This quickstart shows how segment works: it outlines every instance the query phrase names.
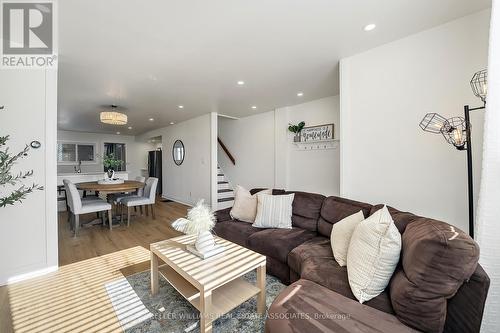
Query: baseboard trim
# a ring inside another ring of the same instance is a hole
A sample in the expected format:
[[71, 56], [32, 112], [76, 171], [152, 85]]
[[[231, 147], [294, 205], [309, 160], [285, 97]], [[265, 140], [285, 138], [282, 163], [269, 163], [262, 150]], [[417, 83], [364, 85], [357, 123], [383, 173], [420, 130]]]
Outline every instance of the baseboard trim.
[[173, 197], [165, 195], [160, 196], [165, 199], [167, 199], [175, 202], [180, 203], [187, 206], [192, 207], [193, 207], [193, 205], [192, 203], [188, 203], [178, 199], [178, 198]]
[[8, 285], [19, 282], [42, 276], [56, 271], [58, 270], [58, 266], [52, 266], [50, 267], [44, 268], [39, 270], [35, 270], [35, 271], [17, 275], [10, 277], [6, 279], [2, 279], [0, 282], [0, 286]]

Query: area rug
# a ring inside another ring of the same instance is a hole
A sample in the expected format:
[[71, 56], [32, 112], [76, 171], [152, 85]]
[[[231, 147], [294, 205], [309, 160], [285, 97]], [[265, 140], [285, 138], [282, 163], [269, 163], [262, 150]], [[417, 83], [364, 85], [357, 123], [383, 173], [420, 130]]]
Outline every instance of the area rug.
[[[110, 300], [122, 327], [126, 333], [166, 332], [175, 333], [180, 332], [199, 333], [199, 312], [187, 301], [160, 275], [159, 288], [158, 294], [153, 297], [150, 294], [150, 271], [145, 271], [128, 276], [105, 286]], [[245, 333], [264, 332], [264, 318], [256, 313], [256, 297], [254, 297], [213, 322], [213, 332], [235, 333]], [[286, 287], [274, 276], [266, 275], [266, 302], [267, 308], [280, 292]], [[255, 284], [256, 274], [254, 270], [243, 277], [248, 281]]]

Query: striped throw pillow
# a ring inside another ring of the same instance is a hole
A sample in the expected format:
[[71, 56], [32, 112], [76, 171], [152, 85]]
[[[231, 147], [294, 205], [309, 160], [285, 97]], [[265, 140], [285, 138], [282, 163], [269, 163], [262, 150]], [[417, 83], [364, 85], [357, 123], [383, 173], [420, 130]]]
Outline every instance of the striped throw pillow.
[[292, 229], [292, 205], [294, 198], [294, 194], [286, 195], [276, 195], [276, 196], [260, 193], [257, 196], [257, 213], [253, 227], [262, 228], [279, 228]]

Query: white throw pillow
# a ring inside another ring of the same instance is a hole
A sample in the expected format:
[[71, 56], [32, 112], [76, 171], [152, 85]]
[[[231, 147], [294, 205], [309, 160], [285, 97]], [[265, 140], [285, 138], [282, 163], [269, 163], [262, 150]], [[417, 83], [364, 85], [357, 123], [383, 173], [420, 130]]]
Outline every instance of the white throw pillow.
[[276, 196], [258, 193], [257, 198], [258, 202], [257, 207], [257, 213], [253, 227], [262, 228], [279, 228], [292, 229], [292, 205], [294, 198], [294, 194], [286, 195], [276, 195]]
[[347, 256], [348, 250], [353, 233], [356, 228], [360, 222], [364, 220], [364, 215], [362, 211], [360, 211], [347, 217], [346, 217], [333, 225], [331, 233], [331, 245], [334, 257], [337, 262], [340, 266], [347, 266]]
[[363, 303], [377, 296], [385, 290], [392, 276], [399, 261], [401, 249], [401, 236], [393, 221], [391, 216], [386, 206], [385, 206], [358, 224], [352, 236], [347, 255], [347, 269], [349, 282], [352, 292], [359, 301]]
[[[257, 211], [257, 194], [252, 195], [250, 192], [241, 186], [237, 185], [235, 191], [234, 203], [229, 215], [234, 219], [246, 222], [253, 223], [255, 219]], [[258, 192], [259, 193], [272, 194], [272, 190], [269, 189]]]

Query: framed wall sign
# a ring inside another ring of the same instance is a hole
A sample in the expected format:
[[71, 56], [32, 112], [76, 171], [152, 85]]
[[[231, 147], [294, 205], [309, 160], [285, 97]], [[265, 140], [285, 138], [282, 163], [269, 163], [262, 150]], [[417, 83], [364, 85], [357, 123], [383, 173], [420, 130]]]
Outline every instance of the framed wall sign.
[[311, 142], [326, 141], [334, 139], [334, 123], [330, 124], [327, 124], [315, 126], [307, 127], [303, 128], [301, 132], [301, 136], [300, 143]]

